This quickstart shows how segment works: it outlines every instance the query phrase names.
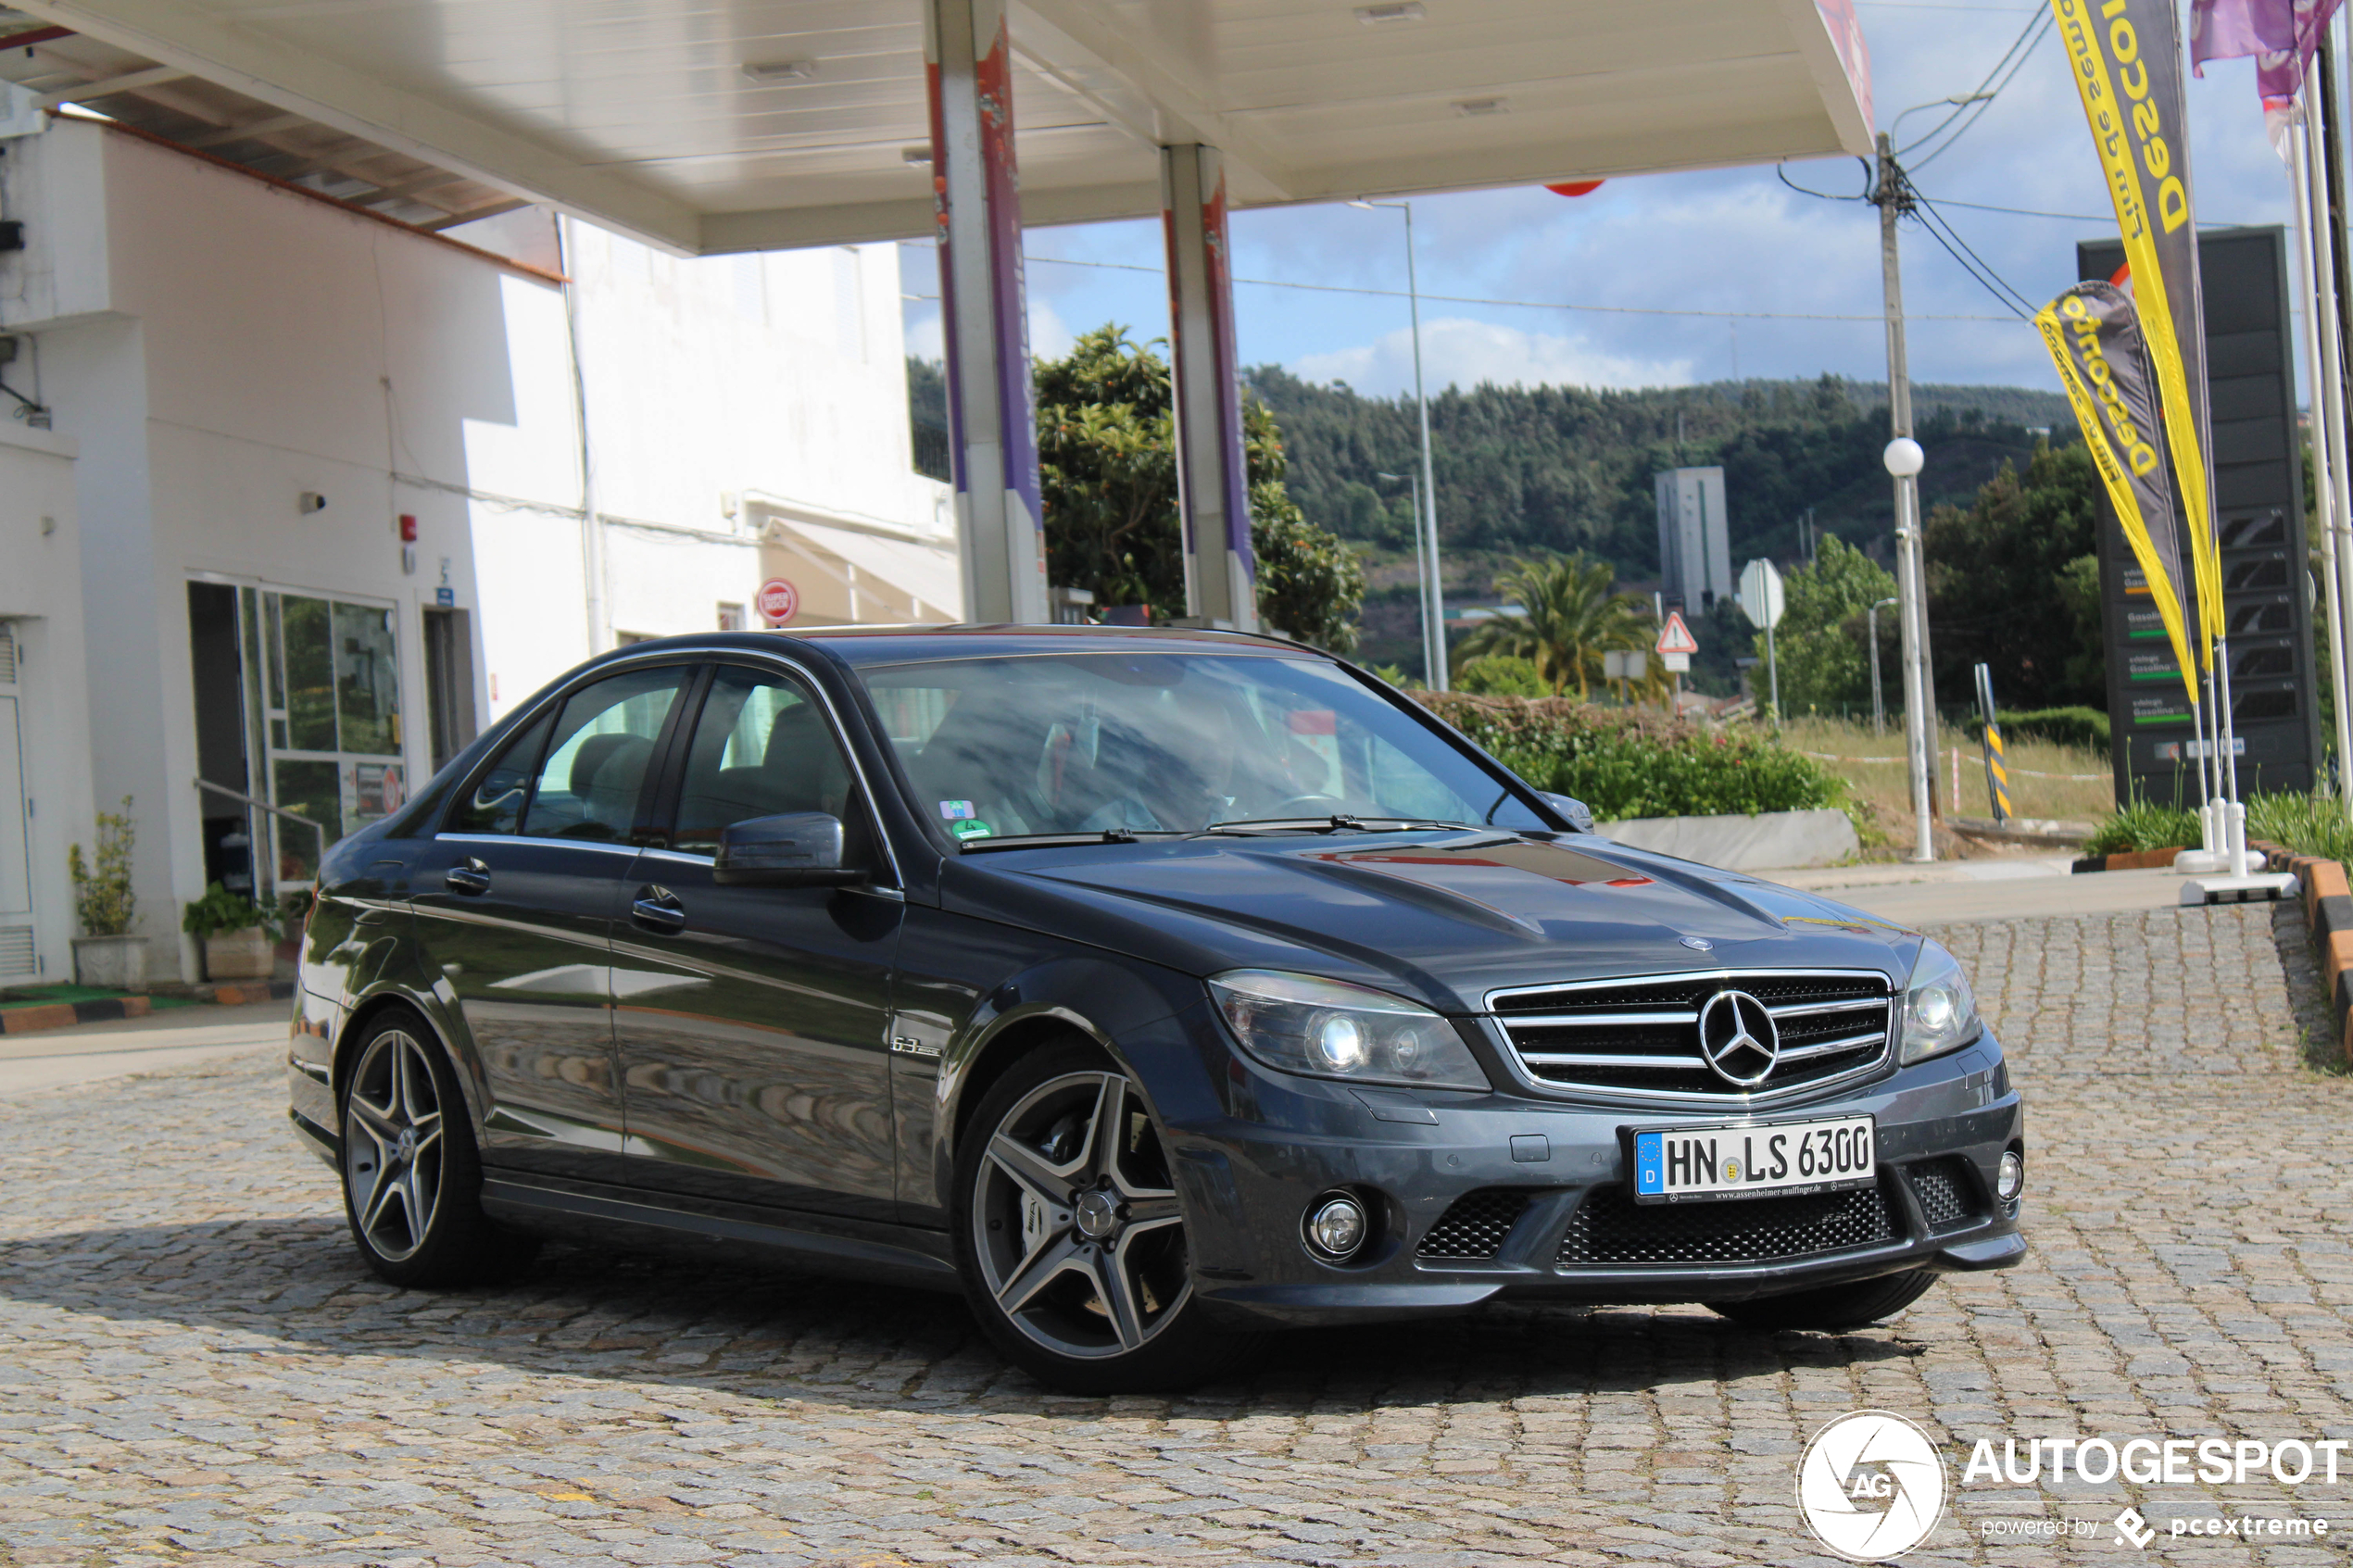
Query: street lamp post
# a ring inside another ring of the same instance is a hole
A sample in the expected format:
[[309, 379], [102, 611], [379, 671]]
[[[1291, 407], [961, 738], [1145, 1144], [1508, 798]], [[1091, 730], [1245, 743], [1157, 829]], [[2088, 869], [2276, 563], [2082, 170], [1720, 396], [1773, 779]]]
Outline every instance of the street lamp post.
[[1350, 204], [1357, 207], [1394, 209], [1403, 213], [1416, 391], [1419, 427], [1421, 473], [1416, 504], [1417, 550], [1424, 559], [1423, 589], [1428, 683], [1431, 690], [1445, 691], [1451, 687], [1444, 628], [1434, 474], [1428, 410], [1424, 383], [1412, 203], [1357, 200]]
[[1874, 735], [1884, 734], [1884, 720], [1880, 653], [1876, 634], [1876, 615], [1879, 608], [1899, 603], [1896, 597], [1891, 596], [1875, 601], [1867, 609], [1867, 616], [1873, 703]]
[[1386, 483], [1407, 483], [1411, 487], [1417, 572], [1421, 590], [1420, 619], [1425, 665], [1425, 681], [1435, 691], [1432, 672], [1438, 670], [1443, 658], [1443, 627], [1433, 617], [1428, 585], [1435, 578], [1435, 571], [1421, 529], [1422, 494], [1419, 474], [1376, 473], [1376, 477]]

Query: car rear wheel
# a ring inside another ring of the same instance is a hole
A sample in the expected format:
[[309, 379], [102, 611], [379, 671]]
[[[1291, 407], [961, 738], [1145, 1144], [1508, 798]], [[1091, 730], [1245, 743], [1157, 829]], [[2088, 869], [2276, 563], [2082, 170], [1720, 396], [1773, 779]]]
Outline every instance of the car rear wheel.
[[1919, 1299], [1939, 1277], [1933, 1271], [1917, 1270], [1845, 1284], [1775, 1296], [1706, 1303], [1712, 1311], [1744, 1326], [1762, 1329], [1799, 1329], [1832, 1333], [1859, 1329], [1897, 1314]]
[[343, 1088], [341, 1169], [348, 1225], [363, 1259], [375, 1273], [397, 1286], [419, 1286], [465, 1283], [510, 1270], [536, 1252], [536, 1240], [510, 1234], [491, 1222], [480, 1208], [481, 1170], [478, 1152], [454, 1070], [422, 1019], [403, 1009], [371, 1019], [355, 1048], [358, 1060]]
[[1074, 1040], [1029, 1055], [993, 1086], [972, 1120], [957, 1162], [955, 1234], [968, 1298], [985, 1331], [1001, 1353], [1045, 1384], [1076, 1393], [1114, 1393], [1189, 1386], [1239, 1367], [1257, 1338], [1210, 1324], [1192, 1290], [1184, 1216], [1162, 1135], [1133, 1080], [1090, 1044]]

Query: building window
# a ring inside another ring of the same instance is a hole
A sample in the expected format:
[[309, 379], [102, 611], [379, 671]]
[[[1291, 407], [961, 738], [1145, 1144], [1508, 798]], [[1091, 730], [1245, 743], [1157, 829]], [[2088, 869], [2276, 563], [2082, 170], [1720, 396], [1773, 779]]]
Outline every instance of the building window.
[[615, 635], [616, 647], [624, 647], [654, 640], [654, 634], [624, 631], [616, 631]]
[[739, 632], [746, 629], [746, 606], [740, 603], [719, 602], [717, 606], [717, 630], [724, 632]]

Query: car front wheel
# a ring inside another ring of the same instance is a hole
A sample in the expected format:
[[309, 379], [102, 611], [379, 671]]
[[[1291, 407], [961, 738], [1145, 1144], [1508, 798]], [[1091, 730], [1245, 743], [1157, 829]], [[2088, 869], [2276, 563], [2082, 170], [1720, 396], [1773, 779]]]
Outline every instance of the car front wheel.
[[1771, 1330], [1794, 1329], [1835, 1333], [1862, 1328], [1897, 1314], [1919, 1299], [1937, 1279], [1935, 1272], [1916, 1270], [1845, 1284], [1779, 1295], [1707, 1304], [1717, 1313], [1748, 1327]]
[[375, 1273], [408, 1287], [456, 1284], [489, 1276], [524, 1261], [537, 1248], [534, 1239], [507, 1234], [480, 1209], [481, 1167], [466, 1108], [453, 1069], [420, 1017], [397, 1009], [377, 1015], [356, 1044], [357, 1061], [344, 1086], [341, 1171], [349, 1228], [363, 1258]]
[[983, 1328], [1001, 1353], [1045, 1384], [1076, 1393], [1114, 1393], [1189, 1386], [1239, 1366], [1255, 1339], [1209, 1324], [1193, 1295], [1184, 1216], [1160, 1132], [1133, 1080], [1091, 1045], [1075, 1040], [1031, 1054], [994, 1085], [974, 1117], [957, 1163], [957, 1238], [968, 1297]]

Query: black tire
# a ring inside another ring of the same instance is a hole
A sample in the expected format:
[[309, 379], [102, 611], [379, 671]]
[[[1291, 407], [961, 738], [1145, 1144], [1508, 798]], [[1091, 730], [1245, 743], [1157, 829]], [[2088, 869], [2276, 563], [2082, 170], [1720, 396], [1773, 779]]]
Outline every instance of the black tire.
[[466, 1103], [453, 1068], [432, 1030], [419, 1014], [401, 1007], [371, 1018], [351, 1047], [353, 1064], [339, 1096], [342, 1184], [349, 1229], [363, 1261], [384, 1280], [406, 1287], [458, 1285], [507, 1275], [529, 1261], [539, 1243], [497, 1225], [480, 1209], [481, 1164]]
[[1780, 1295], [1708, 1303], [1710, 1310], [1746, 1327], [1771, 1330], [1792, 1329], [1835, 1333], [1863, 1328], [1897, 1314], [1919, 1299], [1939, 1277], [1932, 1270], [1915, 1270], [1860, 1281]]
[[[952, 1234], [971, 1310], [998, 1351], [1043, 1384], [1066, 1392], [1095, 1395], [1182, 1389], [1243, 1368], [1264, 1337], [1214, 1325], [1192, 1291], [1181, 1205], [1157, 1124], [1127, 1075], [1092, 1043], [1075, 1037], [1033, 1050], [993, 1085], [967, 1124], [955, 1164]], [[1121, 1132], [1105, 1149], [1095, 1134], [1107, 1119]]]

